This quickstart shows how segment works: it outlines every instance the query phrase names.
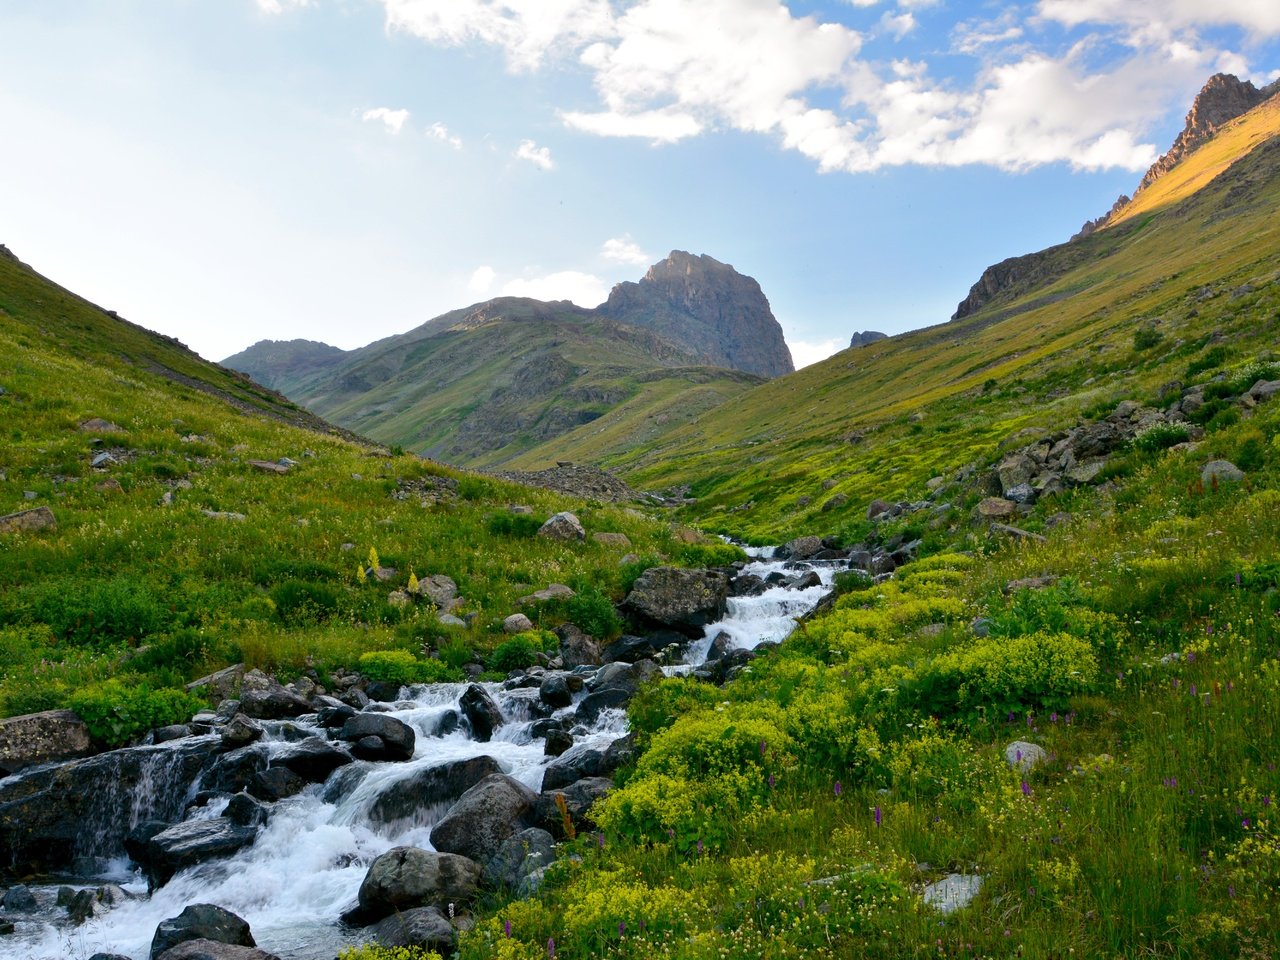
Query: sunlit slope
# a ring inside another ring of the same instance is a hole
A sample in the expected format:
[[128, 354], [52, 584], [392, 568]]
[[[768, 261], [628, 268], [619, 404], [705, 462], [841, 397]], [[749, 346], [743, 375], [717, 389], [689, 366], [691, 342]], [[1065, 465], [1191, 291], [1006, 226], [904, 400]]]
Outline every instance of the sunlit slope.
[[[994, 456], [996, 442], [1028, 424], [1066, 425], [1088, 407], [1131, 397], [1150, 400], [1160, 384], [1185, 379], [1189, 362], [1218, 347], [1227, 364], [1273, 345], [1280, 301], [1280, 140], [1272, 136], [1186, 198], [1036, 256], [1036, 281], [1013, 286], [984, 308], [966, 318], [843, 352], [828, 360], [767, 384], [648, 444], [603, 459], [645, 489], [688, 483], [699, 500], [690, 515], [728, 530], [766, 538], [801, 530], [821, 532], [855, 526], [871, 498], [920, 497], [927, 479]], [[1257, 144], [1276, 119], [1271, 107], [1247, 115], [1227, 132], [1228, 145]], [[1156, 347], [1136, 349], [1134, 333], [1147, 326], [1161, 335]], [[1213, 140], [1195, 155], [1218, 156]], [[820, 509], [842, 493], [848, 502]], [[880, 325], [876, 318], [859, 317], [857, 323]]]

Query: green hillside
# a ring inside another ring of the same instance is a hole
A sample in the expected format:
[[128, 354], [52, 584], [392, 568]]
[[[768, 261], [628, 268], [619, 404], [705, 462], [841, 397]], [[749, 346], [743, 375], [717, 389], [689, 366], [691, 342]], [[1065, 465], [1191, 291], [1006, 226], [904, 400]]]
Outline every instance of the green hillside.
[[[767, 540], [797, 530], [856, 533], [871, 499], [919, 499], [929, 477], [950, 477], [967, 464], [990, 464], [1000, 442], [1023, 428], [1072, 426], [1086, 410], [1106, 410], [1125, 398], [1153, 402], [1162, 384], [1204, 381], [1274, 346], [1280, 306], [1280, 139], [1274, 138], [1274, 99], [1242, 118], [1224, 132], [1245, 154], [1227, 167], [1215, 139], [1185, 160], [1178, 183], [1195, 183], [1201, 165], [1222, 172], [1193, 194], [1171, 189], [1168, 204], [1071, 243], [1020, 259], [1014, 278], [978, 311], [965, 318], [846, 351], [789, 376], [776, 379], [634, 450], [600, 455], [601, 462], [645, 489], [688, 484], [699, 501], [686, 514], [715, 527]], [[560, 441], [591, 460], [590, 432], [581, 428]], [[842, 493], [848, 502], [825, 511], [821, 507]]]

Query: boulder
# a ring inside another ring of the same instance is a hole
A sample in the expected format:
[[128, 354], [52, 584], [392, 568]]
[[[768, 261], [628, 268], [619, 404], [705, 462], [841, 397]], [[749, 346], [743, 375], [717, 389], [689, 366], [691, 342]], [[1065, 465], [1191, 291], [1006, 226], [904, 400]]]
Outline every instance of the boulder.
[[176, 873], [185, 868], [212, 858], [228, 856], [252, 843], [257, 833], [257, 828], [237, 825], [223, 816], [215, 819], [186, 821], [167, 828], [147, 840], [143, 866], [154, 886], [163, 885]]
[[730, 581], [730, 596], [734, 597], [753, 596], [759, 596], [770, 587], [762, 578], [754, 574], [741, 574]]
[[1201, 470], [1201, 481], [1208, 486], [1216, 480], [1218, 483], [1227, 482], [1238, 482], [1244, 480], [1245, 473], [1228, 460], [1214, 460], [1206, 464]]
[[223, 813], [226, 818], [234, 824], [249, 827], [259, 827], [267, 821], [268, 816], [267, 809], [256, 799], [246, 792], [240, 792], [231, 797]]
[[[343, 725], [338, 734], [339, 739], [350, 742], [359, 743], [369, 737], [376, 737], [382, 744], [382, 758], [397, 760], [408, 760], [412, 758], [415, 750], [416, 736], [413, 728], [388, 714], [373, 712], [360, 712], [348, 719]], [[367, 746], [358, 752], [367, 752]]]
[[1005, 458], [996, 469], [1002, 492], [1008, 497], [1009, 491], [1014, 488], [1029, 483], [1037, 472], [1037, 465], [1034, 459], [1022, 452], [1017, 452]]
[[401, 911], [383, 919], [373, 927], [373, 940], [383, 947], [420, 947], [438, 952], [443, 956], [452, 956], [457, 944], [457, 931], [446, 917], [435, 907], [427, 906]]
[[599, 646], [593, 638], [571, 623], [566, 623], [556, 628], [555, 632], [560, 641], [560, 657], [565, 668], [570, 669], [580, 666], [594, 666], [602, 663]]
[[150, 957], [155, 960], [175, 946], [189, 941], [202, 940], [251, 948], [257, 946], [248, 923], [233, 913], [217, 905], [201, 903], [187, 906], [178, 916], [162, 921], [156, 929], [150, 948]]
[[534, 625], [528, 616], [522, 613], [517, 613], [507, 616], [503, 621], [503, 631], [509, 634], [516, 634], [531, 630], [533, 629]]
[[310, 702], [288, 690], [280, 684], [273, 682], [266, 690], [250, 690], [243, 692], [240, 702], [240, 709], [247, 716], [256, 719], [276, 720], [300, 716], [312, 712]]
[[31, 765], [86, 756], [93, 751], [87, 725], [71, 710], [52, 710], [32, 714], [0, 719], [0, 772], [12, 773]]
[[160, 954], [155, 960], [280, 960], [279, 956], [257, 948], [223, 943], [206, 939], [197, 939], [184, 942]]
[[1078, 462], [1064, 471], [1064, 478], [1071, 483], [1079, 485], [1091, 484], [1099, 476], [1106, 465], [1106, 458], [1095, 458]]
[[481, 867], [470, 859], [447, 852], [432, 852], [409, 846], [400, 846], [387, 851], [372, 862], [359, 889], [359, 911], [355, 918], [370, 924], [396, 912], [427, 906], [446, 909], [449, 903], [468, 903], [476, 896], [481, 876]]
[[25, 884], [19, 883], [5, 891], [2, 902], [4, 908], [7, 912], [20, 913], [28, 913], [35, 912], [40, 907], [33, 893]]
[[206, 694], [211, 702], [216, 703], [234, 696], [239, 690], [246, 668], [242, 662], [199, 678], [186, 685], [187, 692]]
[[925, 887], [922, 893], [924, 903], [944, 914], [950, 914], [966, 907], [976, 898], [981, 889], [983, 878], [977, 875], [954, 874], [949, 874], [938, 881]]
[[55, 516], [50, 508], [45, 506], [21, 511], [0, 517], [0, 534], [21, 533], [30, 533], [48, 529], [55, 529], [57, 524]]
[[720, 571], [704, 570], [689, 570], [671, 567], [655, 567], [644, 571], [635, 583], [624, 604], [625, 609], [642, 623], [662, 629], [672, 629], [694, 638], [701, 636], [706, 625], [722, 618], [727, 608], [728, 577]]
[[450, 577], [439, 574], [435, 574], [418, 579], [418, 594], [428, 600], [438, 608], [445, 609], [458, 597], [458, 589], [455, 581]]
[[1036, 488], [1031, 483], [1023, 483], [1009, 488], [1005, 492], [1005, 498], [1017, 504], [1028, 504], [1034, 502], [1038, 495]]
[[470, 684], [460, 698], [460, 707], [471, 729], [474, 739], [483, 742], [489, 742], [494, 731], [505, 723], [506, 719], [496, 703], [483, 687], [477, 684]]
[[1248, 394], [1256, 401], [1262, 401], [1270, 399], [1271, 397], [1280, 392], [1280, 380], [1269, 381], [1259, 380], [1249, 389]]
[[555, 728], [545, 732], [544, 755], [550, 757], [559, 757], [574, 745], [575, 741], [572, 735], [562, 728]]
[[814, 536], [802, 536], [789, 541], [777, 550], [777, 556], [784, 559], [801, 560], [808, 559], [823, 549], [821, 538]]
[[[583, 778], [562, 788], [546, 789], [539, 795], [533, 814], [534, 822], [557, 837], [566, 838], [565, 820], [567, 816], [575, 831], [594, 828], [595, 824], [590, 820], [588, 812], [594, 803], [606, 795], [613, 787], [612, 780], [602, 777]], [[564, 807], [562, 812], [557, 796], [562, 799]]]
[[624, 533], [606, 532], [593, 532], [592, 537], [593, 541], [605, 546], [617, 547], [621, 549], [628, 549], [632, 546], [629, 539]]
[[230, 793], [234, 793], [244, 789], [251, 783], [256, 775], [265, 771], [268, 764], [266, 753], [262, 747], [256, 745], [229, 752], [221, 756], [212, 764], [202, 780], [202, 784], [205, 789]]
[[581, 523], [573, 513], [565, 511], [555, 514], [544, 523], [537, 532], [537, 536], [560, 541], [580, 541], [585, 539], [585, 531]]
[[563, 675], [553, 674], [542, 681], [539, 687], [539, 695], [541, 700], [554, 710], [568, 706], [572, 703], [572, 696], [567, 679]]
[[542, 785], [544, 791], [559, 789], [583, 779], [600, 777], [611, 771], [605, 769], [605, 752], [597, 749], [588, 749], [559, 757], [545, 767]]
[[801, 575], [791, 582], [787, 584], [787, 589], [798, 590], [803, 590], [815, 587], [821, 586], [821, 577], [817, 572], [811, 570]]
[[603, 710], [625, 707], [634, 695], [636, 690], [623, 687], [611, 687], [590, 693], [579, 702], [574, 713], [575, 720], [589, 726], [595, 724]]
[[526, 786], [504, 774], [491, 774], [463, 794], [431, 832], [431, 842], [439, 851], [458, 854], [480, 863], [486, 863], [497, 851], [502, 842], [528, 824], [537, 795]]
[[98, 891], [93, 889], [83, 889], [75, 893], [67, 907], [68, 920], [74, 925], [78, 926], [90, 920], [105, 915], [110, 908], [99, 899]]
[[1043, 747], [1036, 744], [1024, 741], [1014, 741], [1004, 748], [1003, 755], [1007, 764], [1017, 770], [1024, 773], [1028, 772], [1047, 760], [1047, 754]]
[[393, 784], [381, 793], [374, 802], [369, 813], [370, 819], [377, 822], [386, 822], [413, 817], [419, 812], [443, 804], [453, 804], [468, 790], [488, 776], [502, 771], [498, 763], [492, 756], [481, 756], [452, 761], [429, 767]]
[[520, 891], [527, 883], [531, 875], [548, 867], [555, 860], [555, 839], [548, 831], [532, 826], [506, 839], [485, 866], [484, 881], [490, 888]]
[[998, 497], [986, 497], [977, 504], [977, 511], [980, 516], [986, 518], [1005, 518], [1013, 516], [1017, 510], [1017, 505], [1013, 501]]
[[263, 730], [260, 724], [241, 714], [236, 714], [223, 729], [221, 736], [221, 744], [224, 749], [236, 749], [252, 743], [261, 738]]
[[559, 599], [567, 599], [576, 596], [576, 592], [566, 585], [553, 583], [542, 589], [533, 593], [519, 598], [517, 602], [522, 606]]
[[254, 775], [247, 787], [247, 792], [260, 801], [267, 803], [274, 803], [300, 793], [308, 784], [301, 776], [284, 767], [271, 767]]

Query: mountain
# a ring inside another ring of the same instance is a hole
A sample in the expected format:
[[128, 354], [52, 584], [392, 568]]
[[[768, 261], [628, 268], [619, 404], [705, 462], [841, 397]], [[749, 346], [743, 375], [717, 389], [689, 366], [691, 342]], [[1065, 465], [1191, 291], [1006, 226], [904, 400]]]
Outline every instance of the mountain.
[[706, 255], [698, 256], [675, 250], [667, 258], [651, 267], [640, 281], [618, 283], [596, 313], [618, 321], [648, 328], [694, 349], [708, 365], [738, 369], [766, 377], [776, 377], [795, 371], [782, 331], [757, 281]]
[[274, 386], [316, 413], [375, 439], [455, 464], [490, 467], [512, 464], [535, 470], [571, 455], [559, 442], [570, 431], [591, 424], [594, 454], [618, 453], [687, 421], [757, 385], [765, 370], [789, 372], [792, 363], [780, 329], [757, 282], [714, 259], [676, 252], [652, 268], [641, 282], [616, 286], [608, 302], [591, 311], [565, 301], [548, 303], [526, 298], [502, 297], [443, 314], [408, 332], [347, 352], [308, 341], [260, 342], [224, 362]]
[[861, 332], [855, 332], [851, 337], [849, 347], [855, 347], [865, 346], [887, 338], [886, 334], [876, 331], [863, 331]]
[[[1079, 240], [999, 263], [985, 272], [951, 321], [846, 351], [763, 385], [644, 445], [600, 460], [640, 489], [682, 489], [697, 501], [681, 511], [691, 520], [766, 540], [802, 529], [817, 534], [861, 529], [870, 501], [924, 497], [924, 482], [994, 462], [1000, 442], [1023, 429], [1066, 430], [1078, 424], [1088, 411], [1109, 409], [1129, 398], [1154, 406], [1164, 391], [1190, 389], [1214, 376], [1241, 377], [1273, 349], [1280, 317], [1280, 100], [1274, 96], [1227, 124], [1136, 198], [1138, 211]], [[589, 436], [577, 430], [561, 440], [590, 460]]]

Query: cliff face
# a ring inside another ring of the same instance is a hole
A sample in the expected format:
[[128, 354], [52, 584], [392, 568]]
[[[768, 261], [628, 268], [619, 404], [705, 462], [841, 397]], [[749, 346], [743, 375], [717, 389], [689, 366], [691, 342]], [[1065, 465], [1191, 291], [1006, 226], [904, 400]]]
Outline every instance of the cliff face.
[[757, 281], [710, 257], [674, 251], [667, 258], [652, 267], [640, 281], [617, 284], [597, 313], [610, 319], [647, 328], [694, 350], [707, 364], [740, 370], [771, 378], [795, 371], [794, 365], [780, 327]]

